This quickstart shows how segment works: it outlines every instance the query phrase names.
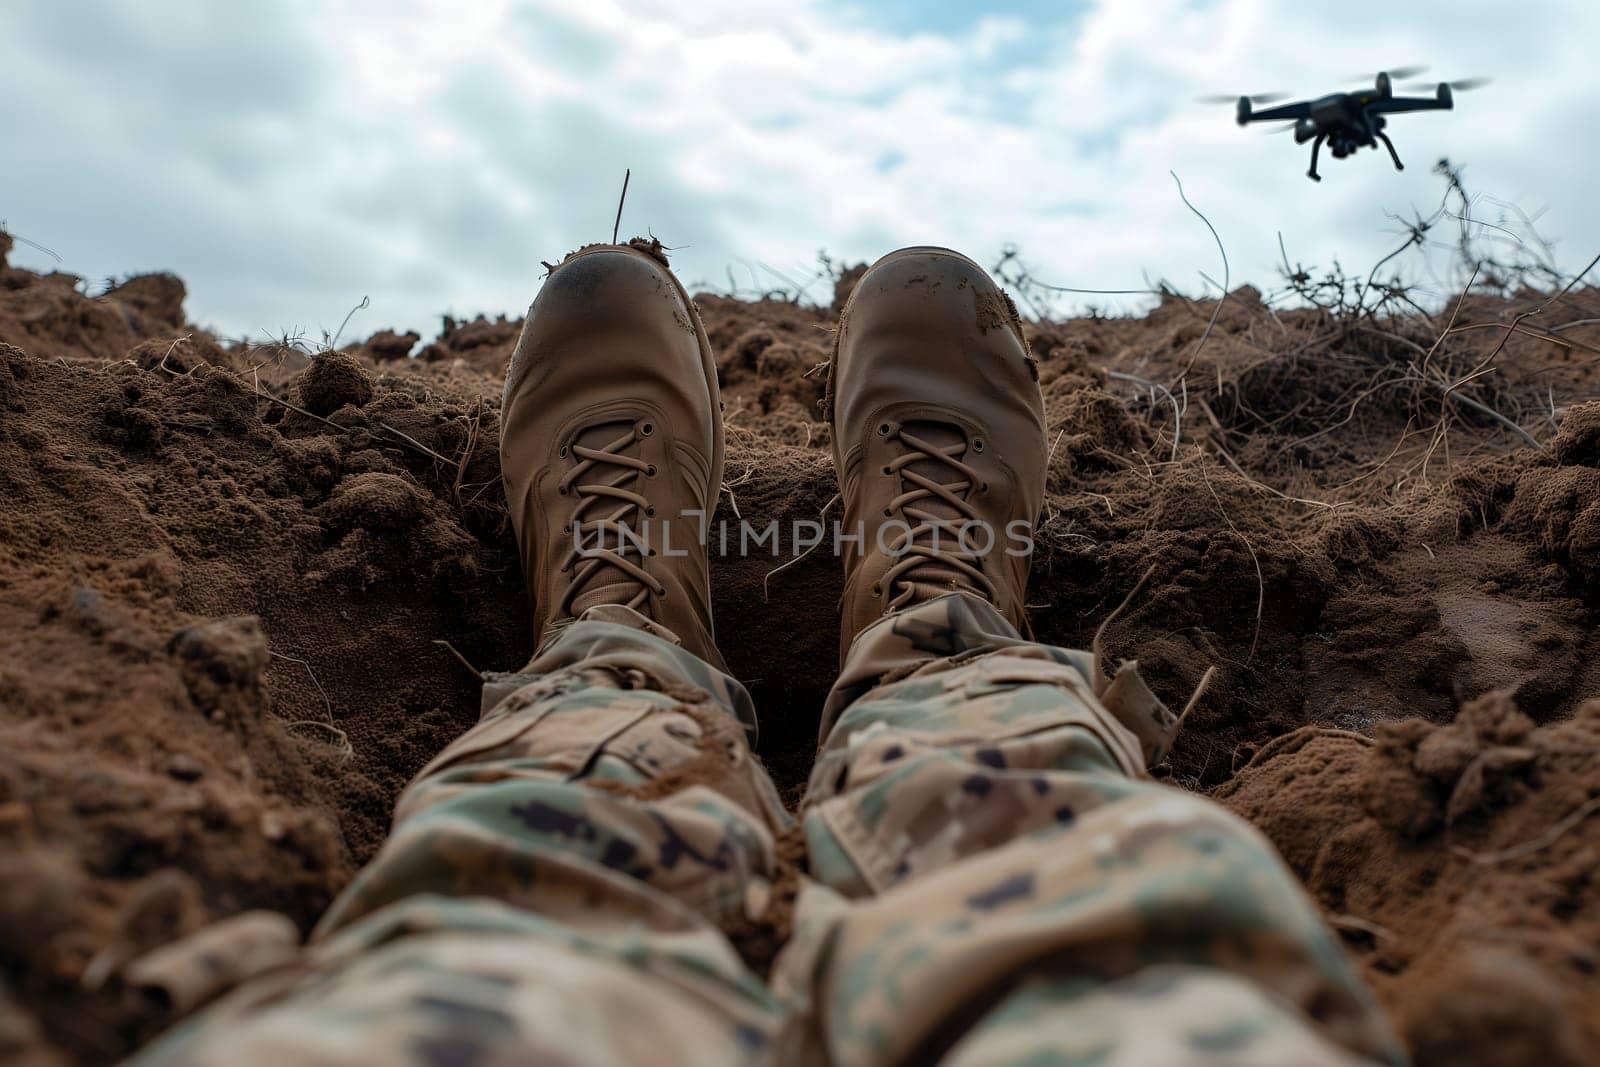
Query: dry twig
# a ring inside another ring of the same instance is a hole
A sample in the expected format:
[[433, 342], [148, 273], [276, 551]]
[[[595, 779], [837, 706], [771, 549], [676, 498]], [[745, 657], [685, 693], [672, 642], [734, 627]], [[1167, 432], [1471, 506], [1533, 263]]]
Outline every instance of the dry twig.
[[[1223, 293], [1217, 301], [1207, 325], [1183, 369], [1179, 374], [1180, 379], [1184, 377], [1194, 364], [1211, 333], [1220, 315], [1223, 305], [1228, 298], [1227, 288], [1231, 283], [1231, 272], [1225, 248], [1215, 228], [1204, 214], [1190, 202], [1184, 192], [1181, 181], [1174, 171], [1169, 171], [1177, 186], [1179, 195], [1185, 206], [1203, 222], [1211, 233], [1217, 245], [1224, 266]], [[1219, 377], [1218, 389], [1220, 393], [1221, 383]]]
[[1535, 838], [1497, 853], [1485, 854], [1475, 853], [1460, 846], [1452, 846], [1452, 852], [1478, 865], [1493, 865], [1534, 854], [1548, 847], [1582, 822], [1596, 811], [1600, 811], [1600, 796], [1592, 798]]
[[435, 639], [431, 643], [442, 647], [450, 653], [480, 684], [485, 680], [485, 676], [448, 640], [440, 639]]

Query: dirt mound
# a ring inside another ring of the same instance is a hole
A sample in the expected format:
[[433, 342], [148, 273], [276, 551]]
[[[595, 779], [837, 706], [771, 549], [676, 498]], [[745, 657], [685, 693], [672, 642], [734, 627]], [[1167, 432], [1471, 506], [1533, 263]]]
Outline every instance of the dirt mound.
[[1367, 966], [1420, 1065], [1460, 1063], [1588, 1063], [1600, 1043], [1599, 918], [1593, 906], [1595, 859], [1600, 841], [1600, 754], [1600, 700], [1582, 705], [1571, 718], [1537, 726], [1502, 692], [1471, 701], [1447, 724], [1412, 719], [1378, 724], [1374, 736], [1309, 728], [1280, 738], [1218, 792], [1226, 802], [1272, 837]]
[[[1440, 326], [1425, 320], [1274, 311], [1243, 289], [1221, 306], [1170, 297], [1148, 317], [1029, 324], [1048, 412], [1051, 462], [1029, 603], [1041, 639], [1080, 646], [1153, 564], [1150, 581], [1107, 631], [1108, 651], [1138, 658], [1159, 694], [1181, 704], [1208, 667], [1219, 671], [1158, 774], [1219, 796], [1272, 837], [1361, 957], [1421, 1062], [1572, 1062], [1595, 1043], [1599, 820], [1587, 817], [1600, 787], [1600, 657], [1595, 627], [1600, 569], [1600, 418], [1590, 325], [1562, 331], [1565, 347], [1502, 329], [1463, 330], [1435, 348]], [[436, 340], [386, 330], [336, 352], [226, 346], [186, 324], [178, 280], [149, 274], [91, 295], [77, 278], [8, 269], [0, 267], [0, 709], [0, 1047], [105, 1063], [167, 1022], [119, 989], [122, 962], [209, 919], [265, 906], [307, 926], [382, 839], [393, 797], [410, 774], [476, 717], [476, 681], [450, 649], [483, 670], [519, 667], [531, 650], [497, 467], [500, 378], [521, 324], [509, 319], [446, 320]], [[820, 518], [836, 491], [821, 408], [836, 312], [768, 299], [756, 302], [698, 296], [723, 385], [729, 456], [717, 519], [784, 524]], [[762, 755], [793, 799], [811, 759], [821, 701], [836, 670], [839, 566], [822, 550], [797, 562], [761, 555], [715, 561], [714, 609], [733, 671], [747, 682], [762, 712]], [[1541, 298], [1464, 301], [1464, 324], [1508, 324]], [[1576, 289], [1565, 297], [1572, 319], [1600, 318], [1600, 294]], [[840, 274], [836, 307], [859, 273]]]

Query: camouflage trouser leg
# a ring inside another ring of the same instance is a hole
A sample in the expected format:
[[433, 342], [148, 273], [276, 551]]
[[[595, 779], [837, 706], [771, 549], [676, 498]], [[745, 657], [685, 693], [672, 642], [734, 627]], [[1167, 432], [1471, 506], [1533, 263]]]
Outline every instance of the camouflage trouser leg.
[[825, 715], [826, 736], [803, 820], [812, 874], [769, 994], [720, 933], [764, 912], [778, 867], [774, 838], [788, 823], [739, 733], [751, 710], [743, 690], [622, 609], [598, 609], [548, 643], [524, 674], [490, 679], [484, 719], [431, 763], [400, 798], [392, 839], [335, 905], [298, 962], [256, 979], [145, 1053], [145, 1062], [494, 1064], [508, 1062], [711, 1064], [721, 1062], [954, 1063], [1336, 1063], [1351, 1052], [1400, 1059], [1386, 1026], [1309, 904], [1259, 835], [1201, 798], [1141, 779], [1171, 733], [1172, 718], [1127, 668], [1107, 685], [1084, 654], [1023, 642], [987, 604], [953, 594], [880, 622], [858, 638]]
[[748, 694], [625, 608], [596, 608], [549, 641], [522, 675], [492, 676], [485, 688], [485, 717], [420, 773], [398, 802], [392, 837], [323, 919], [298, 964], [259, 977], [145, 1053], [147, 1062], [500, 1064], [513, 1062], [682, 1064], [747, 1063], [771, 1057], [783, 1020], [776, 1002], [719, 931], [762, 911], [777, 868], [774, 839], [788, 821], [764, 772], [750, 757], [740, 724], [753, 722]]
[[821, 1045], [814, 1053], [840, 1064], [945, 1062], [967, 1064], [1332, 1063], [1363, 1055], [1396, 1062], [1403, 1058], [1379, 1011], [1292, 876], [1260, 834], [1205, 799], [1142, 777], [1170, 739], [1175, 721], [1128, 664], [1108, 683], [1086, 654], [1026, 642], [986, 603], [954, 593], [876, 623], [857, 638], [824, 717], [824, 738], [803, 820], [812, 877], [824, 884], [801, 895], [795, 937], [777, 966], [777, 985]]

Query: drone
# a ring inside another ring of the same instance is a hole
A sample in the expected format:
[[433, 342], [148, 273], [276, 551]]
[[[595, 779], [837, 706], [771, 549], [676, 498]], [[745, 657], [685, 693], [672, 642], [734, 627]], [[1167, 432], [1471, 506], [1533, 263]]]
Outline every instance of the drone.
[[1489, 81], [1479, 78], [1437, 83], [1432, 96], [1394, 96], [1394, 81], [1422, 73], [1426, 68], [1414, 67], [1376, 73], [1373, 89], [1333, 93], [1315, 99], [1255, 110], [1255, 105], [1283, 99], [1282, 94], [1261, 94], [1237, 97], [1237, 123], [1242, 126], [1252, 122], [1283, 121], [1282, 132], [1292, 130], [1296, 144], [1312, 143], [1309, 178], [1321, 182], [1317, 167], [1320, 149], [1325, 141], [1334, 157], [1342, 159], [1362, 147], [1376, 147], [1381, 140], [1398, 171], [1405, 168], [1385, 130], [1388, 115], [1406, 112], [1454, 109], [1454, 91], [1475, 88]]

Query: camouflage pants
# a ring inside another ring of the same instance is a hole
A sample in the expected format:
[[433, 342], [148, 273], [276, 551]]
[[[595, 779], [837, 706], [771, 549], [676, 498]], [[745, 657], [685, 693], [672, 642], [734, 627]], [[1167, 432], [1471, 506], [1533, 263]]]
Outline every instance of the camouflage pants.
[[984, 602], [953, 593], [877, 622], [857, 639], [824, 715], [824, 740], [800, 819], [810, 870], [796, 906], [793, 935], [765, 983], [747, 967], [728, 939], [769, 913], [782, 866], [776, 843], [795, 829], [739, 728], [754, 721], [747, 693], [625, 607], [596, 608], [549, 640], [523, 673], [489, 678], [482, 721], [440, 754], [400, 797], [391, 839], [328, 913], [297, 960], [250, 982], [145, 1052], [143, 1062], [586, 1063], [1320, 1064], [1403, 1059], [1378, 1010], [1288, 871], [1258, 833], [1202, 798], [1145, 779], [1174, 722], [1129, 664], [1107, 683], [1087, 654], [1025, 642]]

